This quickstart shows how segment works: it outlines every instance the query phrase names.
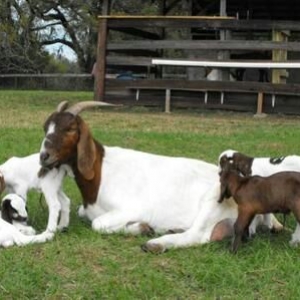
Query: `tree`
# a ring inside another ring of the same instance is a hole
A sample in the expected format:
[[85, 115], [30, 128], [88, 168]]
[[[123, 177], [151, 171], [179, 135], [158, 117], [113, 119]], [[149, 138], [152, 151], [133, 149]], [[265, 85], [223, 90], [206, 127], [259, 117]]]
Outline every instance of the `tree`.
[[[79, 67], [83, 72], [91, 72], [94, 63], [96, 59], [96, 50], [98, 31], [98, 21], [97, 16], [102, 14], [102, 0], [47, 0], [43, 1], [39, 0], [26, 0], [35, 16], [39, 17], [43, 22], [35, 29], [42, 33], [40, 41], [42, 45], [51, 45], [59, 43], [71, 48], [76, 54]], [[157, 6], [159, 1], [149, 0], [127, 0], [125, 1], [115, 0], [110, 1], [113, 12], [131, 14], [153, 12]]]
[[[51, 59], [44, 48], [49, 45], [60, 44], [71, 48], [75, 53], [77, 57], [77, 61], [80, 71], [90, 73], [93, 65], [96, 59], [96, 50], [98, 31], [98, 21], [97, 16], [101, 14], [103, 0], [1, 0], [0, 7], [0, 41], [0, 56], [1, 62], [0, 71], [5, 72], [41, 72]], [[159, 0], [111, 0], [111, 6], [114, 13], [141, 14], [154, 13], [159, 5]], [[9, 67], [3, 69], [5, 65]]]
[[30, 29], [34, 28], [35, 18], [28, 9], [28, 7], [21, 1], [2, 0], [0, 4], [0, 73], [26, 73], [39, 72], [47, 64], [48, 58], [48, 53], [44, 51], [38, 41], [38, 33]]
[[40, 21], [34, 30], [40, 31], [40, 44], [44, 46], [60, 43], [70, 48], [76, 53], [79, 66], [82, 71], [91, 72], [96, 55], [95, 51], [97, 40], [97, 16], [101, 11], [102, 1], [96, 0], [50, 0], [43, 1], [37, 0], [26, 0], [32, 12]]

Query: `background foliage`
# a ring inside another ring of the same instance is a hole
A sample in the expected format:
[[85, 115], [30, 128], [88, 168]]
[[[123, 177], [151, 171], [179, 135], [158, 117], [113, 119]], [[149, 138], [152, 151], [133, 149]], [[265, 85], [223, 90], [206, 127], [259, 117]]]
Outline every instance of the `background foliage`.
[[[80, 71], [90, 73], [96, 57], [97, 29], [97, 16], [102, 14], [102, 0], [59, 0], [55, 1], [49, 0], [1, 0], [0, 6], [0, 73], [29, 73], [50, 72], [54, 70], [58, 72], [62, 71], [60, 65], [67, 65], [68, 72]], [[141, 0], [129, 0], [125, 1], [117, 0], [111, 2], [112, 13], [123, 14], [145, 14], [156, 13], [159, 1]], [[68, 47], [73, 50], [76, 56], [78, 69], [75, 68], [74, 63], [66, 61], [60, 57], [64, 48], [60, 47], [57, 54], [51, 56], [45, 50], [45, 46], [58, 45]], [[55, 64], [52, 60], [56, 60]]]

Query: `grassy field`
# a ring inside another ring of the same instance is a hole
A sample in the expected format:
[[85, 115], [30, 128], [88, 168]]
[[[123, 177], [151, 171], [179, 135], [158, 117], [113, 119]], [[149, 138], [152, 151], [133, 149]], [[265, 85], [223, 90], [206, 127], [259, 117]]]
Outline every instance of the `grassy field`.
[[[147, 237], [136, 237], [121, 235], [102, 235], [92, 231], [89, 223], [79, 219], [76, 212], [81, 201], [78, 189], [72, 181], [67, 179], [65, 183], [65, 191], [72, 200], [71, 220], [68, 232], [58, 233], [53, 241], [45, 244], [18, 248], [0, 249], [0, 299], [174, 299], [299, 299], [300, 295], [298, 258], [300, 254], [300, 248], [290, 248], [288, 244], [291, 234], [288, 230], [276, 235], [261, 233], [241, 247], [237, 255], [233, 255], [228, 251], [230, 241], [174, 250], [161, 255], [144, 254], [140, 249], [140, 245], [147, 241]], [[216, 164], [219, 153], [229, 147], [254, 156], [278, 156], [290, 154], [300, 154], [299, 144], [300, 136], [300, 117], [272, 116], [262, 119], [256, 119], [250, 114], [207, 112], [177, 111], [167, 115], [159, 111], [150, 111], [139, 108], [118, 108], [84, 112], [82, 116], [89, 124], [95, 137], [105, 145], [116, 145], [154, 153], [203, 159]], [[13, 155], [24, 156], [39, 150], [43, 134], [42, 126], [43, 122], [61, 100], [68, 100], [74, 102], [92, 99], [92, 93], [0, 91], [0, 162]], [[48, 214], [46, 205], [37, 193], [31, 192], [28, 201], [32, 225], [40, 231], [45, 228]], [[295, 223], [293, 217], [288, 217], [287, 228], [294, 229]]]

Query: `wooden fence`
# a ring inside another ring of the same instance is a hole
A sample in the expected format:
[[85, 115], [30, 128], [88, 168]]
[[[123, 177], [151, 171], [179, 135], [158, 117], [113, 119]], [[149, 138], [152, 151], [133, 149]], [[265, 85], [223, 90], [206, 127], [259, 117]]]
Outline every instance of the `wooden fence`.
[[18, 89], [33, 90], [37, 89], [50, 90], [76, 90], [93, 91], [93, 77], [89, 74], [55, 74], [0, 74], [0, 89], [13, 89], [20, 90]]

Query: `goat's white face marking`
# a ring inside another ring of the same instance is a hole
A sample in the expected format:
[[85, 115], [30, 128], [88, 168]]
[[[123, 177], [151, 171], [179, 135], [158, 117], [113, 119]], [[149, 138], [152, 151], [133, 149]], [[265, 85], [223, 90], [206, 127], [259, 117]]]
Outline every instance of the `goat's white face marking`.
[[46, 137], [49, 136], [51, 134], [55, 133], [55, 129], [56, 129], [55, 123], [51, 122], [49, 126], [46, 134], [44, 139], [43, 140], [41, 147], [40, 152], [45, 152], [46, 150], [45, 144], [47, 140], [48, 144], [49, 143], [53, 142], [49, 139]]
[[54, 133], [55, 131], [55, 125], [52, 121], [49, 125], [46, 135], [47, 136]]
[[229, 149], [230, 150], [226, 150], [222, 152], [219, 156], [218, 161], [219, 172], [223, 171], [222, 170], [222, 168], [220, 164], [222, 158], [225, 157], [226, 157], [228, 161], [232, 164], [233, 162], [233, 157], [236, 152], [237, 154], [237, 151]]

